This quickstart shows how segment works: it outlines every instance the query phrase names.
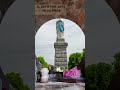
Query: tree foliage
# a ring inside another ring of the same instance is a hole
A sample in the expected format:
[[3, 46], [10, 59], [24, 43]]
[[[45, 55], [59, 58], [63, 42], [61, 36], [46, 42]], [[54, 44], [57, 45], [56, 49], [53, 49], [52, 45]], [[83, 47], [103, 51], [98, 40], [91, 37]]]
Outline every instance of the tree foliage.
[[48, 63], [44, 61], [46, 60], [44, 58], [40, 56], [40, 57], [37, 58], [42, 65], [43, 67], [48, 68]]
[[68, 65], [69, 70], [70, 69], [76, 66], [80, 63], [83, 58], [84, 54], [84, 52], [81, 53], [77, 52], [78, 53], [74, 53], [70, 55]]
[[113, 66], [109, 64], [103, 63], [99, 62], [101, 63], [95, 64], [93, 64], [86, 67], [85, 71], [86, 85], [86, 90], [106, 90], [106, 89], [110, 83], [110, 81], [111, 81], [114, 74], [114, 67]]
[[88, 65], [85, 69], [86, 86], [86, 90], [106, 90], [112, 79], [115, 74], [120, 68], [120, 52], [119, 52], [115, 54], [114, 57], [115, 59], [112, 63], [112, 64], [101, 63]]
[[80, 77], [85, 77], [85, 50], [84, 48], [82, 54], [81, 52], [82, 56], [82, 59], [80, 63], [79, 63], [77, 67], [79, 71], [80, 70], [81, 70], [82, 76]]
[[113, 64], [116, 72], [120, 69], [120, 52], [116, 53], [114, 56], [115, 60], [116, 61], [112, 62], [112, 66]]
[[21, 77], [19, 73], [18, 73], [10, 72], [12, 73], [7, 73], [6, 76], [7, 79], [13, 87], [17, 90], [30, 90], [28, 86], [26, 85], [24, 85], [23, 79]]

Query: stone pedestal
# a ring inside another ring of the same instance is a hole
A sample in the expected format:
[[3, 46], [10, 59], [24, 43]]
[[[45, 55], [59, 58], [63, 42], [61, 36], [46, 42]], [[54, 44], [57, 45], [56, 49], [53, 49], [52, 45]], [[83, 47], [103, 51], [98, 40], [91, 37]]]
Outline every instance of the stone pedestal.
[[55, 60], [53, 61], [55, 61], [54, 65], [56, 68], [59, 67], [63, 70], [66, 70], [67, 68], [67, 54], [66, 49], [68, 45], [67, 41], [66, 43], [64, 39], [65, 38], [57, 38], [56, 42], [54, 43], [55, 53]]

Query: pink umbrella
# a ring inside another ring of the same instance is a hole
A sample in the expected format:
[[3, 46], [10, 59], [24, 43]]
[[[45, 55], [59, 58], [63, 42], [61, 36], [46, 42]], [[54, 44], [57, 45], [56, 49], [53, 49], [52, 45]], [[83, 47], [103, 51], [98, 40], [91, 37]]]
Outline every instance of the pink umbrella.
[[66, 77], [79, 78], [81, 75], [81, 71], [77, 69], [77, 66], [75, 66], [75, 67], [69, 70], [65, 71], [63, 75]]

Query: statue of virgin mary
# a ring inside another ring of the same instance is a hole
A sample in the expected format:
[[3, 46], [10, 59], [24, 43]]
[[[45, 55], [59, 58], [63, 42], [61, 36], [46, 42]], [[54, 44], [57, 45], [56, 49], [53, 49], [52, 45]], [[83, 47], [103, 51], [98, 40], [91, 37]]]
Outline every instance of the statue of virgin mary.
[[57, 38], [64, 38], [64, 24], [62, 20], [58, 20], [56, 24], [56, 26]]

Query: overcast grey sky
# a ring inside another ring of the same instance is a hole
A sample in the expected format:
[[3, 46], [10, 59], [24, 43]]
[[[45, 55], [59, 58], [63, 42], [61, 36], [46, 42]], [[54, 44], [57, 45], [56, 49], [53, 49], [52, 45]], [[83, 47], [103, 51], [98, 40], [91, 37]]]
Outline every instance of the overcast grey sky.
[[[35, 36], [34, 31], [35, 27], [34, 26], [34, 0], [16, 0], [12, 6], [9, 9], [0, 25], [0, 64], [3, 69], [4, 73], [13, 71], [21, 73], [22, 76], [26, 84], [28, 84], [31, 88], [31, 90], [34, 90], [34, 58], [34, 52], [35, 54], [34, 47], [35, 42], [34, 40]], [[86, 64], [96, 63], [100, 61], [110, 62], [114, 59], [112, 57], [116, 52], [120, 51], [120, 40], [119, 42], [120, 36], [120, 26], [115, 15], [112, 10], [106, 3], [104, 0], [86, 0], [86, 22], [85, 41], [86, 41], [85, 46], [87, 51], [86, 54]]]
[[[54, 64], [54, 59], [55, 53], [54, 44], [56, 41], [56, 23], [58, 20], [59, 19], [54, 19], [52, 20], [51, 20], [47, 22], [41, 26], [36, 34], [35, 39], [35, 53], [37, 57], [42, 56], [43, 56], [48, 63], [49, 64], [55, 65]], [[65, 40], [68, 44], [67, 51], [67, 59], [69, 59], [70, 54], [78, 52], [82, 52], [85, 47], [85, 36], [83, 32], [79, 26], [75, 23], [67, 19], [60, 19], [63, 20], [64, 24], [65, 31], [64, 32], [64, 36]]]

